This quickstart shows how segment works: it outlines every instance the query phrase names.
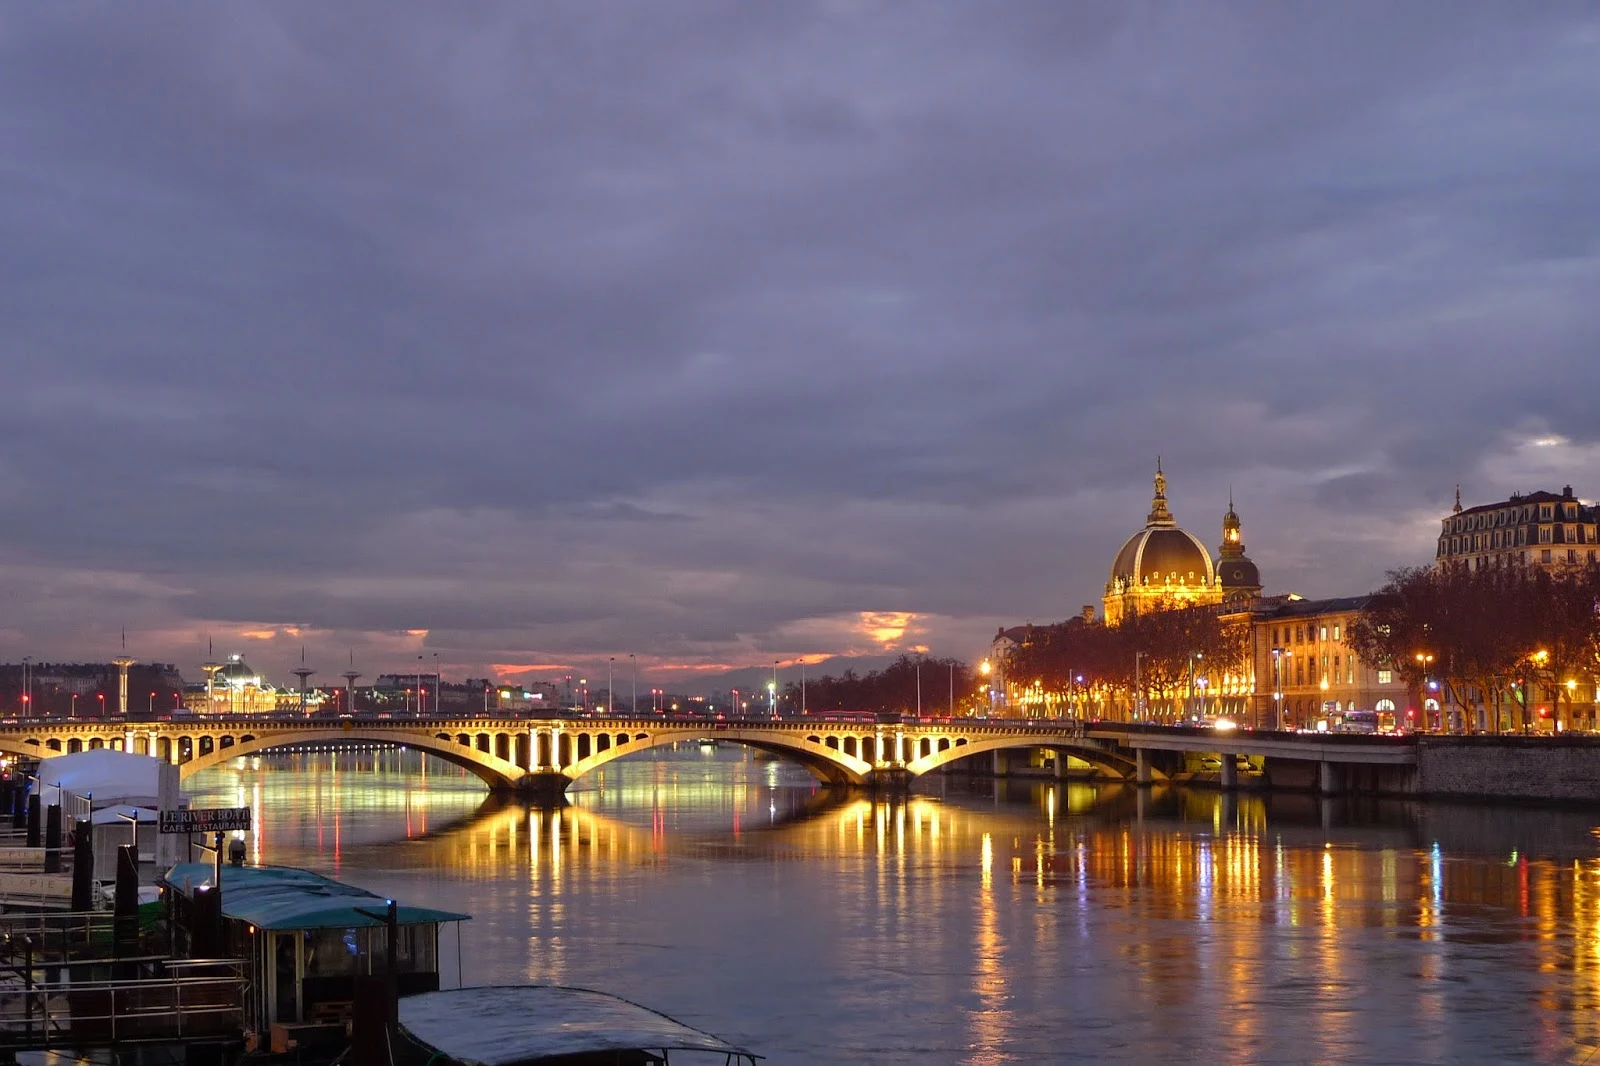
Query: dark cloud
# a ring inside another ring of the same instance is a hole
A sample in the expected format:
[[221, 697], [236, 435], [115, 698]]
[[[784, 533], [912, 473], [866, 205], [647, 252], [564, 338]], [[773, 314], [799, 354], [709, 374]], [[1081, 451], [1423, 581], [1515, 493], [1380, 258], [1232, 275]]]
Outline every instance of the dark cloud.
[[0, 13], [0, 481], [1, 654], [100, 655], [123, 623], [159, 658], [192, 658], [206, 630], [250, 645], [271, 668], [304, 642], [380, 662], [436, 650], [461, 667], [594, 661], [630, 652], [679, 667], [921, 644], [970, 655], [1000, 621], [1056, 619], [1099, 597], [1108, 559], [1145, 513], [1152, 456], [1166, 453], [1179, 520], [1213, 542], [1231, 482], [1269, 585], [1314, 594], [1360, 591], [1393, 566], [1427, 559], [1432, 523], [1457, 481], [1476, 499], [1593, 473], [1600, 275], [1600, 20], [1584, 5], [1025, 4], [917, 7], [861, 2], [636, 5], [568, 4], [249, 6], [58, 4]]

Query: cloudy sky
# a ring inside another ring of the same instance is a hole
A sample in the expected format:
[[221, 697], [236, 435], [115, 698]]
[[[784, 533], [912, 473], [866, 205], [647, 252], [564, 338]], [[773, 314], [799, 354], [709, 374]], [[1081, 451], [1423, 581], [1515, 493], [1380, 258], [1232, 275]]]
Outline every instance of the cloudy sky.
[[1177, 519], [1214, 546], [1230, 483], [1270, 591], [1332, 596], [1368, 590], [1390, 567], [1424, 561], [1457, 482], [1469, 503], [1570, 481], [1585, 498], [1600, 493], [1600, 14], [1588, 4], [1041, 3], [383, 3], [7, 5], [0, 22], [0, 658], [105, 659], [126, 626], [132, 654], [194, 666], [210, 638], [272, 672], [297, 659], [375, 674], [437, 653], [447, 670], [544, 677], [632, 654], [654, 675], [911, 648], [975, 658], [998, 624], [1059, 619], [1099, 599], [1114, 551], [1143, 521], [1155, 455], [1163, 453]]

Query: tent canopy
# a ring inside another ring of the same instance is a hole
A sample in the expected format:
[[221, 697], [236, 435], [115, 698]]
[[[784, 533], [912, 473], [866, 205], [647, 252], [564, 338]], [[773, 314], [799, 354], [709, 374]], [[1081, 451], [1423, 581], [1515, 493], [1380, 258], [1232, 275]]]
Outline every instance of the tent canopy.
[[52, 757], [41, 761], [37, 774], [44, 800], [53, 799], [57, 787], [78, 795], [92, 797], [95, 808], [115, 804], [156, 805], [159, 797], [159, 777], [163, 763], [158, 758], [102, 748]]

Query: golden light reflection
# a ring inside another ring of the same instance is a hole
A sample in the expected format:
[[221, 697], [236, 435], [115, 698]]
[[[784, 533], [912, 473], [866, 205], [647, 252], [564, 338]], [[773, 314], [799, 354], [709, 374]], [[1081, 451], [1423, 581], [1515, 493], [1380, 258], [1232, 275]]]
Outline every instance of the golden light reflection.
[[[889, 802], [778, 787], [767, 768], [750, 761], [708, 769], [698, 762], [616, 763], [559, 811], [493, 805], [473, 779], [433, 765], [426, 788], [416, 787], [415, 763], [390, 752], [348, 752], [293, 755], [293, 773], [252, 771], [244, 764], [212, 772], [196, 796], [247, 803], [257, 815], [252, 854], [298, 864], [445, 872], [452, 892], [516, 914], [516, 923], [466, 929], [469, 942], [512, 927], [527, 939], [523, 973], [472, 977], [558, 981], [581, 976], [606, 901], [641, 868], [688, 868], [713, 891], [739, 883], [730, 864], [804, 864], [850, 874], [826, 881], [842, 893], [817, 904], [846, 914], [859, 901], [858, 924], [841, 933], [837, 950], [847, 970], [915, 961], [933, 938], [954, 937], [969, 952], [954, 977], [966, 1005], [959, 1022], [971, 1062], [1000, 1062], [1018, 1031], [1013, 1005], [1023, 979], [1070, 972], [1075, 952], [1109, 936], [1129, 994], [1153, 1011], [1202, 1012], [1227, 1048], [1216, 1061], [1279, 1061], [1261, 1050], [1288, 1038], [1259, 1005], [1263, 988], [1293, 987], [1298, 1040], [1334, 1050], [1361, 1040], [1362, 1003], [1381, 966], [1405, 968], [1407, 1018], [1423, 1019], [1434, 1033], [1460, 1013], [1462, 991], [1482, 979], [1484, 956], [1516, 960], [1503, 974], [1528, 1008], [1532, 1053], [1554, 1062], [1557, 1049], [1600, 1043], [1600, 857], [1554, 861], [1506, 851], [1488, 858], [1437, 843], [1410, 805], [1347, 827], [1319, 800], [1042, 782], [983, 797], [914, 795]], [[434, 831], [417, 831], [424, 814]]]

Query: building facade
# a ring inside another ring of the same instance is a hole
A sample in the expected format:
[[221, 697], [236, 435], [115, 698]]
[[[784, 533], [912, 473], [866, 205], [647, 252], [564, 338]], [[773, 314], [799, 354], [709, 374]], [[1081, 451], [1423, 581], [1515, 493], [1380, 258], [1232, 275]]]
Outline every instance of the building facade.
[[1597, 556], [1597, 522], [1600, 518], [1600, 508], [1584, 505], [1567, 485], [1560, 494], [1542, 491], [1525, 495], [1514, 494], [1506, 500], [1462, 509], [1458, 488], [1453, 512], [1444, 518], [1436, 549], [1436, 565], [1459, 562], [1473, 569], [1512, 565], [1555, 567], [1593, 562]]

